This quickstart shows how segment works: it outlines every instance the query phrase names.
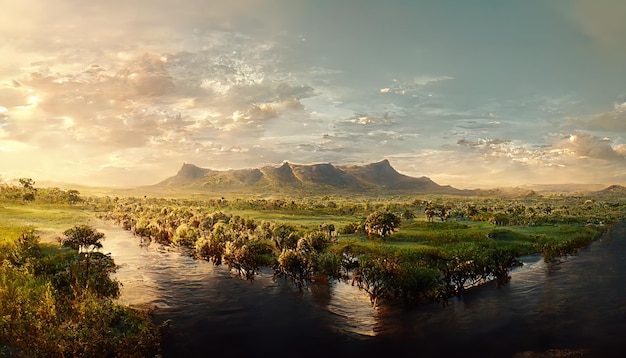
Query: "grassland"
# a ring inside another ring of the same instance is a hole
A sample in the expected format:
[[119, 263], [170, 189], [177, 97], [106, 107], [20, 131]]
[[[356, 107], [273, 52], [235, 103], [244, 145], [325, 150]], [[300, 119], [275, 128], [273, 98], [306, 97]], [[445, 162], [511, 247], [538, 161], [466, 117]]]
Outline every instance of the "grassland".
[[51, 204], [42, 204], [4, 203], [0, 205], [0, 216], [2, 219], [0, 222], [0, 243], [11, 241], [16, 238], [23, 232], [30, 229], [35, 230], [36, 234], [46, 238], [58, 235], [72, 226], [87, 223], [92, 215], [84, 206]]

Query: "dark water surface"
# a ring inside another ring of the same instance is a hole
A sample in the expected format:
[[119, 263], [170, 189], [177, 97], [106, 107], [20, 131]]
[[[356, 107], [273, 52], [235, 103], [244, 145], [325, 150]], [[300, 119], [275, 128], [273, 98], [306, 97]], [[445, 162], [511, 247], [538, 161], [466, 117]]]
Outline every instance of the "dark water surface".
[[223, 268], [182, 255], [180, 251], [153, 244], [142, 246], [129, 232], [103, 222], [98, 229], [106, 234], [103, 252], [110, 252], [121, 267], [116, 276], [123, 284], [121, 301], [128, 304], [156, 307], [154, 314], [158, 321], [171, 320], [171, 333], [165, 342], [164, 357], [245, 356], [303, 357], [408, 355], [425, 357], [462, 356], [510, 357], [523, 352], [545, 352], [549, 350], [572, 350], [590, 357], [626, 357], [626, 224], [619, 224], [607, 235], [573, 257], [569, 257], [557, 264], [545, 264], [539, 256], [524, 257], [525, 265], [513, 272], [511, 283], [499, 290], [491, 283], [475, 289], [444, 308], [439, 304], [409, 308], [372, 308], [365, 293], [344, 283], [316, 286], [303, 293], [296, 292], [287, 282], [273, 280], [270, 271], [264, 272], [251, 283], [233, 277]]

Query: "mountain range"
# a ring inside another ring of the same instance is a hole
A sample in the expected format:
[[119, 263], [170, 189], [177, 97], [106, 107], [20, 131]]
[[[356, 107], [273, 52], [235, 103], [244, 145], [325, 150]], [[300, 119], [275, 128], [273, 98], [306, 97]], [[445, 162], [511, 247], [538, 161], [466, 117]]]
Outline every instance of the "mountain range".
[[381, 161], [364, 165], [334, 165], [330, 163], [304, 164], [294, 164], [286, 162], [279, 166], [266, 166], [259, 168], [223, 170], [212, 170], [185, 163], [175, 176], [169, 178], [151, 187], [156, 189], [193, 190], [202, 190], [224, 192], [235, 192], [264, 194], [271, 193], [350, 193], [400, 193], [468, 195], [474, 191], [456, 189], [450, 186], [440, 185], [426, 177], [412, 177], [400, 173], [393, 168], [387, 159]]

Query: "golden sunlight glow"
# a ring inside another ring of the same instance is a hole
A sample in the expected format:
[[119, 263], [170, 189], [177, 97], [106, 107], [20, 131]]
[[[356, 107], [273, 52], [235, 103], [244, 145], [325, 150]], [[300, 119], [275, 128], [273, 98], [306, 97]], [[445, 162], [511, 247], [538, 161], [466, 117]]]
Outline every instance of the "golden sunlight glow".
[[40, 96], [31, 96], [29, 97], [28, 98], [28, 104], [36, 104], [40, 101], [42, 100], [38, 97]]
[[577, 137], [576, 135], [570, 135], [569, 140], [572, 142], [576, 141]]
[[31, 105], [35, 105], [41, 101], [40, 97], [36, 95], [35, 95], [28, 97], [28, 104]]
[[69, 128], [73, 126], [74, 124], [74, 120], [70, 117], [66, 116], [61, 119], [63, 119], [63, 123], [65, 128]]

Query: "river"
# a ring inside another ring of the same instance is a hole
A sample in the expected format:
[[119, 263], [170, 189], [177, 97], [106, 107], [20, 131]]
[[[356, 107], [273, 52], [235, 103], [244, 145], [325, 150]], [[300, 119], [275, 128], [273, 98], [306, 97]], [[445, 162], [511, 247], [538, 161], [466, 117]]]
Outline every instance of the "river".
[[177, 250], [155, 244], [143, 245], [128, 232], [108, 223], [101, 223], [96, 227], [105, 234], [103, 252], [110, 252], [120, 268], [115, 276], [123, 285], [120, 301], [127, 304], [153, 307], [156, 322], [171, 321], [171, 329], [163, 348], [163, 357], [202, 357], [217, 353], [222, 356], [333, 357], [406, 355], [426, 357], [456, 356], [475, 357], [520, 357], [551, 356], [626, 357], [626, 288], [624, 277], [626, 270], [626, 224], [619, 224], [606, 235], [575, 255], [555, 264], [545, 264], [540, 256], [523, 257], [524, 266], [513, 271], [511, 283], [499, 289], [492, 282], [473, 289], [461, 299], [453, 299], [446, 308], [437, 303], [413, 308], [394, 307], [372, 308], [366, 294], [343, 282], [317, 286], [303, 293], [293, 289], [288, 282], [273, 279], [270, 271], [263, 272], [252, 283], [232, 277], [224, 267], [216, 267], [207, 262], [193, 259]]

